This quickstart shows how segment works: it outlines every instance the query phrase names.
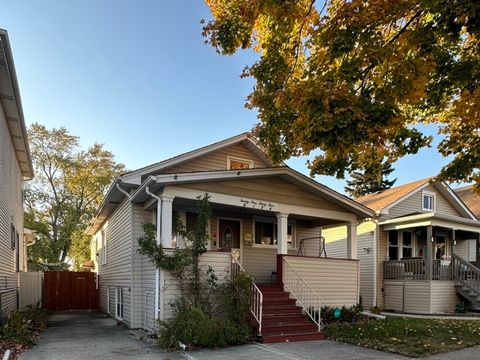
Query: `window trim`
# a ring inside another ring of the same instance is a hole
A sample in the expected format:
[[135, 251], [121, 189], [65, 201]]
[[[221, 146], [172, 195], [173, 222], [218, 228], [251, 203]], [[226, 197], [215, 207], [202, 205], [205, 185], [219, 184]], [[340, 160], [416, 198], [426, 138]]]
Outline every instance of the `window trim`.
[[[277, 219], [268, 217], [254, 216], [252, 219], [252, 247], [263, 248], [267, 248], [276, 249], [278, 246], [278, 244], [274, 245], [270, 245], [258, 244], [255, 241], [255, 230], [257, 222], [264, 223], [271, 223], [275, 225], [274, 232], [276, 238], [278, 231], [278, 226]], [[296, 221], [290, 218], [287, 223], [287, 227], [288, 225], [292, 226], [292, 242], [295, 246], [287, 246], [287, 248], [293, 250], [297, 250], [296, 226]]]
[[[434, 192], [424, 190], [423, 192], [422, 190], [422, 196], [421, 200], [422, 204], [421, 203], [422, 209], [422, 211], [435, 212], [436, 210], [436, 193]], [[424, 204], [425, 206], [424, 200], [426, 196], [428, 196], [432, 197], [432, 208], [433, 209], [425, 208]]]
[[249, 165], [249, 169], [255, 168], [254, 167], [254, 161], [250, 159], [240, 158], [242, 157], [228, 156], [227, 154], [227, 170], [241, 170], [239, 169], [231, 169], [231, 162], [232, 160], [241, 162], [248, 163]]
[[102, 265], [106, 265], [107, 263], [107, 242], [106, 227], [100, 230], [100, 242], [101, 246], [100, 253], [100, 259], [99, 263]]

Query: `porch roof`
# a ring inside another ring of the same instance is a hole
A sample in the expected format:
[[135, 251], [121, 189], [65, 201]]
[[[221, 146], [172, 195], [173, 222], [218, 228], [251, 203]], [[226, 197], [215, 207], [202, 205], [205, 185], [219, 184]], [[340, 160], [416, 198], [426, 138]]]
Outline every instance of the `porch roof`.
[[224, 180], [261, 178], [270, 177], [280, 177], [309, 191], [316, 195], [333, 202], [353, 213], [360, 218], [370, 218], [375, 216], [375, 212], [363, 205], [345, 196], [286, 166], [278, 166], [280, 167], [258, 168], [239, 170], [222, 170], [159, 175], [151, 176], [146, 180], [143, 183], [131, 197], [131, 201], [135, 203], [145, 202], [149, 197], [145, 190], [148, 186], [152, 192], [159, 191], [163, 186]]
[[391, 230], [404, 229], [413, 227], [432, 226], [439, 226], [456, 230], [461, 230], [471, 232], [480, 233], [480, 221], [471, 219], [438, 214], [436, 213], [424, 213], [420, 214], [415, 214], [386, 220], [379, 222], [379, 225], [383, 225], [385, 230]]

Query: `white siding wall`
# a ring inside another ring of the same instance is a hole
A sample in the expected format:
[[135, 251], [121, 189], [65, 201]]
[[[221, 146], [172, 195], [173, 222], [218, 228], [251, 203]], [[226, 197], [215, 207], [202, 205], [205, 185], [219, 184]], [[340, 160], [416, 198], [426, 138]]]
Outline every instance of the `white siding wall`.
[[[133, 282], [132, 291], [134, 302], [132, 318], [132, 328], [144, 328], [148, 330], [153, 330], [154, 320], [154, 304], [155, 282], [155, 267], [147, 257], [138, 253], [139, 246], [138, 239], [144, 235], [143, 225], [148, 222], [153, 222], [154, 212], [144, 210], [142, 205], [133, 205], [132, 209], [133, 213], [133, 244], [132, 248], [133, 278]], [[147, 312], [146, 304], [151, 305]]]
[[5, 118], [3, 109], [0, 109], [0, 255], [0, 296], [1, 310], [8, 313], [16, 309], [17, 302], [18, 274], [16, 271], [15, 256], [15, 252], [11, 247], [11, 224], [13, 223], [20, 237], [20, 268], [23, 272], [26, 268], [26, 263], [23, 239], [23, 215], [22, 192], [22, 178], [19, 165], [9, 133], [7, 122]]
[[[360, 270], [358, 261], [352, 260], [287, 256], [285, 258], [288, 263], [315, 291], [323, 300], [322, 304], [330, 306], [352, 306], [358, 302], [359, 288], [359, 284], [358, 279]], [[288, 271], [288, 267], [284, 266], [283, 271]]]
[[[123, 288], [124, 300], [124, 313], [123, 320], [126, 325], [132, 327], [131, 317], [132, 265], [131, 258], [132, 238], [131, 203], [125, 199], [117, 208], [109, 218], [105, 226], [107, 254], [107, 263], [103, 265], [100, 260], [98, 273], [100, 276], [100, 299], [101, 309], [106, 312], [107, 302], [107, 288], [110, 288], [110, 314], [115, 317], [115, 288], [119, 287]], [[95, 236], [101, 236], [99, 231]]]
[[[369, 221], [360, 224], [357, 228], [357, 257], [360, 262], [360, 293], [365, 308], [369, 308], [373, 306], [374, 302], [374, 283], [375, 257], [374, 248], [376, 223]], [[347, 230], [345, 225], [323, 229], [322, 234], [325, 238], [327, 256], [333, 258], [346, 258], [347, 236]]]

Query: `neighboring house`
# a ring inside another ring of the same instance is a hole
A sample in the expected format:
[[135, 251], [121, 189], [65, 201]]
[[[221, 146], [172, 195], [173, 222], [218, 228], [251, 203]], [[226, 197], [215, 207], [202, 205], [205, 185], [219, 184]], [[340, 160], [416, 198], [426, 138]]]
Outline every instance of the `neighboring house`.
[[[455, 192], [460, 198], [468, 207], [479, 220], [480, 218], [480, 195], [473, 190], [473, 186], [469, 185], [461, 188], [454, 189]], [[471, 241], [464, 242], [461, 247], [457, 246], [456, 250], [458, 254], [471, 262], [474, 262], [477, 267], [480, 267], [480, 261], [478, 263], [477, 256], [477, 249], [479, 249], [480, 251], [480, 247], [476, 246], [476, 240], [469, 240]]]
[[[290, 291], [292, 297], [299, 295], [294, 287], [304, 284], [304, 294], [314, 295], [312, 289], [321, 295], [323, 305], [339, 306], [355, 304], [358, 300], [359, 263], [356, 259], [356, 226], [358, 221], [375, 215], [371, 210], [282, 164], [273, 164], [251, 135], [245, 133], [140, 169], [127, 173], [115, 180], [107, 194], [88, 233], [93, 235], [92, 245], [96, 254], [95, 260], [100, 280], [100, 302], [102, 310], [123, 321], [129, 327], [153, 330], [155, 317], [166, 321], [172, 314], [171, 303], [179, 294], [167, 271], [155, 269], [148, 259], [138, 253], [138, 238], [143, 235], [143, 224], [149, 221], [160, 225], [157, 241], [167, 248], [183, 247], [184, 241], [172, 233], [172, 216], [176, 211], [189, 230], [195, 225], [198, 197], [209, 193], [213, 214], [208, 230], [211, 238], [207, 253], [200, 258], [203, 267], [212, 266], [221, 280], [229, 275], [233, 264], [238, 271], [242, 266], [253, 275], [257, 284], [278, 284]], [[349, 252], [340, 259], [319, 258], [322, 226], [345, 223], [349, 230], [348, 245]], [[257, 292], [265, 292], [263, 297], [281, 295], [281, 286], [266, 287], [261, 285]], [[276, 335], [274, 331], [265, 326], [262, 335]], [[306, 328], [313, 325], [305, 319]], [[280, 329], [284, 335], [289, 329]]]
[[7, 32], [0, 29], [0, 164], [0, 310], [7, 313], [16, 309], [18, 305], [19, 272], [26, 270], [26, 246], [24, 240], [23, 220], [24, 215], [23, 208], [23, 181], [31, 179], [33, 175], [33, 171], [27, 138], [27, 133], [24, 120], [22, 107], [12, 54]]
[[[479, 240], [480, 223], [472, 212], [447, 184], [428, 178], [358, 198], [357, 201], [375, 211], [377, 216], [358, 225], [358, 255], [361, 265], [361, 294], [366, 307], [378, 306], [388, 310], [411, 313], [433, 313], [453, 311], [458, 302], [467, 300], [475, 307], [480, 307], [480, 271], [470, 263], [477, 260], [475, 256], [471, 256], [469, 248]], [[340, 226], [334, 226], [322, 232], [326, 239], [327, 256], [343, 256], [346, 246], [345, 236], [346, 230]]]

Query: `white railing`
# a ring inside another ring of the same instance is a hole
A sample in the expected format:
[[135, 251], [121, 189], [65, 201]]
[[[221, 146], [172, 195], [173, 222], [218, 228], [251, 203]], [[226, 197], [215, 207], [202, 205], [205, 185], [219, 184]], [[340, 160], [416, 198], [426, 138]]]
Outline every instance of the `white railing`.
[[288, 262], [284, 256], [283, 258], [283, 274], [282, 279], [285, 290], [289, 292], [297, 301], [297, 302], [314, 323], [318, 325], [318, 330], [320, 331], [323, 325], [321, 319], [321, 314], [322, 302], [323, 300], [316, 292], [294, 269]]
[[[250, 310], [255, 320], [258, 324], [258, 335], [261, 336], [262, 328], [263, 306], [263, 294], [254, 282], [252, 280], [251, 291], [252, 296], [251, 301]], [[232, 265], [231, 269], [232, 269], [231, 273], [232, 277], [241, 272], [247, 273], [243, 267], [238, 261], [232, 254]]]

